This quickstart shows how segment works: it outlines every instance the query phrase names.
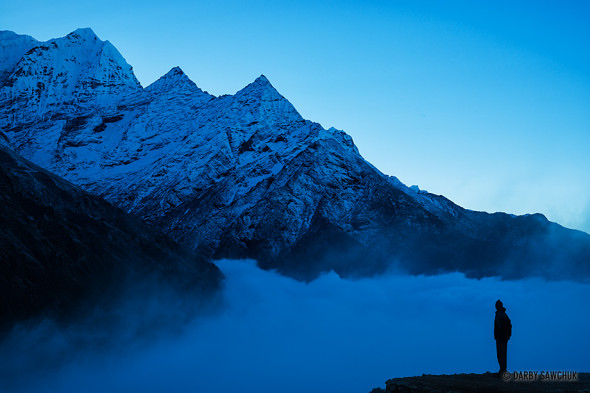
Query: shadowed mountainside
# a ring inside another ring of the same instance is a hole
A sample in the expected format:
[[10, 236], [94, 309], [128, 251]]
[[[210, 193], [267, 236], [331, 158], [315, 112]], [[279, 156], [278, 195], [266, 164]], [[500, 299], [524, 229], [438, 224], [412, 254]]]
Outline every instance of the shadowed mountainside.
[[132, 216], [20, 157], [9, 149], [0, 145], [0, 328], [6, 328], [14, 322], [45, 315], [64, 318], [93, 307], [98, 302], [114, 300], [121, 290], [144, 280], [160, 283], [168, 283], [177, 289], [198, 296], [213, 292], [218, 286], [222, 277], [221, 272], [213, 265]]

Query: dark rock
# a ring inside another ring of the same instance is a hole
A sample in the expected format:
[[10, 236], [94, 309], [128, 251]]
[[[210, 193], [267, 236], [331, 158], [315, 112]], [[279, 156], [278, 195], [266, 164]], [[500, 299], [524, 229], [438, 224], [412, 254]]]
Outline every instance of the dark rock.
[[127, 287], [144, 279], [167, 283], [192, 297], [213, 293], [219, 285], [222, 275], [216, 267], [132, 216], [29, 162], [8, 149], [0, 145], [0, 331], [16, 322], [42, 316], [64, 319], [81, 313], [99, 303], [112, 300]]
[[552, 393], [561, 392], [574, 393], [590, 391], [590, 373], [577, 373], [578, 381], [517, 381], [513, 380], [505, 381], [500, 378], [497, 373], [487, 373], [481, 374], [428, 375], [412, 377], [398, 378], [387, 380], [385, 392], [390, 393], [445, 393], [449, 392], [460, 393], [492, 393], [509, 392]]

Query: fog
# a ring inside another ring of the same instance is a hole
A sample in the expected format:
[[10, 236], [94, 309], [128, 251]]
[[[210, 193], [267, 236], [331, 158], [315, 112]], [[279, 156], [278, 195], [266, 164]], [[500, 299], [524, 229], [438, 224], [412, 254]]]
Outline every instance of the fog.
[[[133, 302], [142, 302], [141, 298], [123, 304], [117, 312], [119, 323], [87, 322], [70, 327], [57, 327], [47, 320], [40, 326], [19, 329], [0, 346], [0, 391], [23, 392], [259, 392], [316, 392], [327, 391], [367, 393], [390, 378], [428, 373], [452, 373], [498, 371], [493, 333], [494, 302], [501, 298], [513, 323], [513, 335], [508, 347], [508, 369], [513, 370], [558, 370], [589, 371], [590, 319], [588, 308], [590, 285], [570, 282], [546, 282], [540, 279], [505, 281], [494, 278], [475, 280], [458, 273], [435, 276], [410, 276], [397, 274], [356, 280], [341, 279], [332, 272], [309, 283], [299, 282], [273, 272], [259, 270], [253, 261], [223, 261], [217, 262], [225, 276], [222, 305], [218, 311], [180, 322], [173, 328], [156, 323], [161, 317], [174, 320], [172, 303], [183, 304], [167, 296], [151, 299], [148, 313]], [[138, 324], [152, 334], [136, 334]]]

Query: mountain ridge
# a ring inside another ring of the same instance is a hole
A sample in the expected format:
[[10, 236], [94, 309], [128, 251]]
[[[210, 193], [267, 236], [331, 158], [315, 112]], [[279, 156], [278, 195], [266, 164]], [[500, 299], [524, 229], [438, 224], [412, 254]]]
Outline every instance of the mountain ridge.
[[[304, 119], [287, 99], [280, 94], [263, 74], [233, 95], [212, 96], [198, 88], [178, 66], [147, 87], [142, 89], [124, 58], [109, 55], [111, 60], [89, 68], [114, 77], [93, 79], [96, 84], [78, 83], [72, 97], [59, 99], [45, 111], [35, 95], [12, 88], [31, 76], [14, 71], [10, 76], [12, 85], [0, 88], [0, 128], [15, 149], [25, 157], [156, 226], [175, 239], [211, 257], [256, 258], [264, 268], [274, 268], [301, 279], [309, 279], [328, 269], [346, 276], [378, 274], [397, 264], [414, 274], [459, 270], [475, 276], [496, 275], [511, 278], [535, 274], [556, 278], [578, 276], [570, 272], [558, 274], [558, 261], [565, 270], [576, 267], [584, 277], [590, 276], [590, 236], [564, 229], [540, 216], [513, 216], [501, 213], [488, 214], [464, 209], [443, 197], [407, 187], [396, 178], [385, 175], [361, 156], [351, 137], [344, 132]], [[49, 70], [56, 69], [43, 43], [35, 49]], [[73, 34], [72, 45], [85, 46], [81, 33]], [[17, 70], [31, 60], [26, 55], [15, 66]], [[44, 85], [36, 88], [46, 95], [49, 88]], [[39, 76], [54, 81], [52, 72]], [[74, 59], [75, 64], [86, 64], [85, 59]]]

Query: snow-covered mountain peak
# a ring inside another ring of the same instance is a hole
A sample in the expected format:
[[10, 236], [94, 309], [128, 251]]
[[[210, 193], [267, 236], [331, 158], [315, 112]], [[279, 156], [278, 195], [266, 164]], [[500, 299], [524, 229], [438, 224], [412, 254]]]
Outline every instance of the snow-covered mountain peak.
[[211, 99], [213, 96], [202, 90], [185, 74], [179, 66], [173, 68], [168, 72], [146, 88], [145, 90], [150, 93], [161, 94], [171, 94], [190, 95], [195, 96], [192, 98], [205, 99]]
[[179, 66], [173, 68], [154, 82], [146, 87], [146, 90], [159, 90], [174, 86], [177, 83], [184, 83], [188, 82], [194, 84], [182, 70]]
[[92, 41], [96, 40], [100, 41], [100, 40], [91, 28], [79, 28], [74, 31], [68, 34], [65, 38], [70, 39], [74, 39], [84, 41]]
[[252, 113], [256, 117], [270, 121], [277, 125], [276, 120], [279, 120], [279, 124], [284, 123], [300, 122], [304, 120], [289, 101], [281, 95], [263, 74], [254, 81], [239, 91], [233, 96], [234, 100], [233, 106]]
[[20, 35], [13, 32], [4, 30], [5, 31], [0, 31], [0, 82], [11, 74], [21, 57], [34, 46], [39, 42], [32, 37], [27, 35]]
[[263, 73], [257, 78], [255, 79], [254, 83], [257, 83], [263, 85], [267, 84], [272, 86], [270, 82]]
[[186, 76], [186, 75], [182, 69], [178, 66], [173, 67], [165, 76], [168, 75], [175, 75]]
[[[72, 57], [64, 59], [70, 65], [82, 72], [85, 68], [94, 73], [89, 77], [100, 78], [105, 78], [104, 82], [110, 85], [123, 85], [135, 89], [141, 88], [141, 86], [133, 73], [132, 68], [116, 48], [108, 41], [101, 41], [91, 28], [80, 28], [64, 37], [48, 41], [53, 44], [50, 49], [60, 54], [58, 57], [65, 57], [67, 53], [72, 55]], [[65, 70], [71, 72], [71, 68]], [[69, 49], [64, 50], [63, 46]]]
[[260, 75], [259, 77], [242, 89], [235, 94], [236, 97], [243, 96], [257, 96], [261, 98], [269, 99], [271, 98], [275, 99], [280, 98], [285, 99], [278, 92], [270, 82], [264, 75]]
[[129, 94], [141, 91], [141, 86], [133, 73], [132, 68], [114, 46], [109, 41], [101, 41], [90, 28], [76, 30], [64, 37], [50, 40], [46, 42], [38, 42], [20, 38], [17, 46], [5, 44], [1, 47], [9, 48], [7, 58], [18, 59], [12, 67], [7, 60], [10, 70], [5, 71], [0, 94], [0, 100], [14, 103], [9, 116], [13, 127], [19, 124], [38, 121], [47, 113], [58, 109], [73, 108], [107, 107]]

